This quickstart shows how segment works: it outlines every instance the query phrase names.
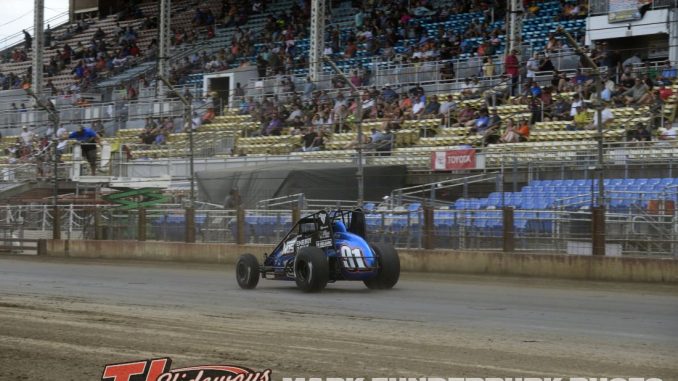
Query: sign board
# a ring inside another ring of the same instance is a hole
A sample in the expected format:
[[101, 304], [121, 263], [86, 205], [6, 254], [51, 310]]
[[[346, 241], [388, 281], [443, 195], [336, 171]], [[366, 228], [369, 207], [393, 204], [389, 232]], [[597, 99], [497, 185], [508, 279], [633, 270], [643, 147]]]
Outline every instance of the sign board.
[[471, 148], [469, 149], [464, 149], [432, 152], [431, 160], [432, 170], [437, 171], [466, 170], [469, 169], [476, 169], [476, 153], [475, 149]]
[[639, 20], [643, 17], [639, 9], [648, 3], [648, 0], [608, 0], [608, 23], [634, 21]]

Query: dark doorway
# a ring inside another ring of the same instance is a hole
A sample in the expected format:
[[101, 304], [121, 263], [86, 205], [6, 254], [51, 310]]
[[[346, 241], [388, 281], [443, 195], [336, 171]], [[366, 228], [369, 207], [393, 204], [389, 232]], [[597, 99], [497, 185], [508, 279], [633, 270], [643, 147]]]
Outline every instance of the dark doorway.
[[216, 94], [216, 100], [222, 107], [217, 109], [223, 109], [227, 107], [230, 93], [230, 77], [220, 77], [216, 78], [210, 78], [209, 86], [209, 90], [212, 94]]

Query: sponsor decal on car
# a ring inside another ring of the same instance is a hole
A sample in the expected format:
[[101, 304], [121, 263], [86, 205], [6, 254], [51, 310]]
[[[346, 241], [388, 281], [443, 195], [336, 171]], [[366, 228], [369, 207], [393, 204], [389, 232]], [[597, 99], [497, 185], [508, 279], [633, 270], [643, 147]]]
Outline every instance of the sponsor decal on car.
[[322, 239], [316, 242], [316, 247], [323, 248], [328, 247], [332, 247], [333, 245], [333, 243], [331, 239]]
[[295, 245], [298, 237], [294, 237], [289, 240], [285, 242], [282, 250], [282, 254], [289, 254], [294, 253]]
[[297, 240], [295, 245], [297, 249], [300, 248], [302, 248], [310, 246], [311, 242], [311, 238], [303, 238], [305, 239]]
[[170, 369], [172, 360], [169, 357], [105, 365], [101, 381], [215, 381], [271, 381], [271, 370], [257, 371], [244, 367], [232, 365], [204, 365], [173, 369]]

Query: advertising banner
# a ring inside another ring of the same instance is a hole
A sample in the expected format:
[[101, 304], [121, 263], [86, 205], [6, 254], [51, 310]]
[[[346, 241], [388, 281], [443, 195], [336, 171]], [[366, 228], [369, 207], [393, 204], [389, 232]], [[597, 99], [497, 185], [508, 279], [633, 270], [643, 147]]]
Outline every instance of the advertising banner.
[[471, 148], [472, 149], [466, 149], [442, 151], [432, 152], [432, 170], [437, 171], [476, 169], [476, 150]]

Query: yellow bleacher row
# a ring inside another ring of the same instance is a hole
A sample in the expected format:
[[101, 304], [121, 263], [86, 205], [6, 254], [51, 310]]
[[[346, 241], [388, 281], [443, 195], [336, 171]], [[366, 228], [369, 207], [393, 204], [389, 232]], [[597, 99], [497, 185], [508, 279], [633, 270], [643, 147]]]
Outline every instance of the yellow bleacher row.
[[[298, 150], [302, 144], [301, 137], [287, 135], [263, 137], [241, 137], [259, 129], [261, 125], [248, 115], [239, 115], [236, 109], [226, 109], [224, 115], [216, 117], [212, 123], [204, 125], [194, 135], [197, 147], [228, 136], [236, 137], [236, 153], [251, 155], [287, 154]], [[394, 153], [409, 147], [431, 151], [426, 147], [439, 147], [461, 145], [479, 145], [483, 141], [477, 134], [470, 134], [468, 127], [458, 127], [444, 128], [439, 117], [420, 120], [410, 120], [402, 122], [400, 130], [394, 131], [395, 141]], [[573, 122], [561, 121], [536, 122], [531, 128], [530, 142], [525, 144], [539, 148], [543, 142], [578, 141], [593, 139], [595, 131], [567, 131], [565, 127]], [[616, 119], [605, 133], [605, 139], [610, 140], [624, 139], [624, 128], [630, 128], [638, 122], [648, 122], [650, 118], [649, 107], [623, 107], [612, 109]], [[186, 152], [187, 133], [170, 134], [167, 146], [140, 151], [135, 153], [149, 157], [183, 156]], [[355, 128], [352, 132], [329, 134], [325, 142], [325, 149], [329, 155], [339, 154], [349, 143], [356, 140]], [[529, 118], [531, 114], [527, 105], [508, 104], [489, 108], [491, 112], [496, 110], [503, 120], [510, 118], [517, 120], [524, 117]], [[115, 137], [107, 138], [115, 150], [124, 144], [132, 146], [140, 143], [139, 136], [144, 129], [124, 129], [118, 131]], [[474, 107], [483, 107], [484, 99], [461, 99], [460, 93], [438, 94], [440, 100], [445, 100], [449, 94], [456, 100], [459, 109], [468, 105]], [[678, 102], [678, 95], [673, 95], [667, 101], [663, 109], [664, 117], [669, 120], [674, 121]], [[381, 129], [385, 120], [364, 120], [362, 126], [364, 133], [369, 135], [372, 128]], [[0, 142], [0, 146], [2, 150], [15, 142], [17, 136], [4, 136]], [[575, 93], [565, 93], [560, 95], [569, 100]], [[299, 153], [311, 157], [319, 153]], [[678, 94], [678, 84], [673, 86], [674, 93]], [[511, 143], [510, 148], [515, 149], [517, 143]]]

